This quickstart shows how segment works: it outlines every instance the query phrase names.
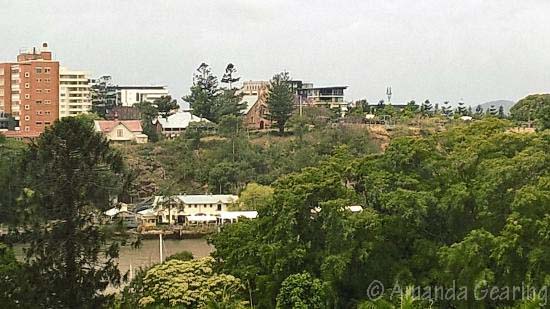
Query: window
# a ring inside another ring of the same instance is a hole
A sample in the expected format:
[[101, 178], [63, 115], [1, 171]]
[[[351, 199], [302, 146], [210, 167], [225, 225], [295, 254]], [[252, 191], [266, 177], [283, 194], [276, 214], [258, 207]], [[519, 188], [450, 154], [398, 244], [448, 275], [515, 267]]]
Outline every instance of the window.
[[42, 115], [42, 111], [36, 111], [36, 115]]
[[45, 94], [46, 93], [50, 93], [51, 91], [51, 89], [44, 89]]
[[40, 82], [43, 80], [41, 78], [37, 78], [36, 81], [36, 82]]
[[25, 99], [30, 99], [30, 94], [25, 94]]
[[42, 68], [41, 67], [37, 67], [36, 66], [35, 71], [37, 74], [41, 74], [42, 72]]
[[37, 94], [38, 93], [42, 93], [42, 90], [40, 89], [36, 89]]
[[30, 77], [30, 72], [25, 72], [24, 75], [26, 78]]
[[49, 78], [45, 78], [44, 81], [46, 83], [50, 83], [51, 81], [51, 79]]
[[44, 100], [44, 104], [51, 104], [51, 100]]
[[50, 125], [52, 123], [50, 122], [44, 122], [45, 125]]
[[30, 116], [27, 115], [24, 117], [25, 121], [29, 121], [30, 120]]
[[47, 67], [45, 69], [44, 67], [44, 72], [45, 74], [49, 74], [51, 70], [51, 68]]
[[24, 131], [28, 132], [29, 130], [30, 132], [30, 127], [29, 126], [25, 126]]
[[25, 83], [25, 88], [28, 89], [30, 88], [30, 83]]
[[41, 121], [37, 121], [36, 123], [35, 121], [35, 124], [41, 126], [42, 124], [42, 122]]
[[44, 111], [45, 115], [51, 115], [51, 111], [45, 111], [45, 113]]
[[217, 206], [217, 210], [220, 211], [222, 211], [222, 204], [218, 204]]
[[28, 104], [24, 106], [25, 111], [26, 110], [30, 110], [30, 104], [29, 106]]
[[117, 129], [117, 137], [123, 137], [124, 134], [123, 129]]
[[40, 100], [35, 101], [36, 104], [42, 104], [42, 101]]

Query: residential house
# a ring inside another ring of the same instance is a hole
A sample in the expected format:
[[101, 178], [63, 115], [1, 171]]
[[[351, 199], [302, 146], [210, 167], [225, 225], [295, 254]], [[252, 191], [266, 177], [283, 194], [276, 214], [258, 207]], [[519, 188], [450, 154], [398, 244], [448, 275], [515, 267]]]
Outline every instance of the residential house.
[[95, 130], [104, 134], [108, 140], [118, 142], [126, 142], [147, 143], [148, 138], [147, 135], [143, 134], [143, 131], [140, 120], [118, 120], [95, 120], [94, 123]]
[[195, 215], [200, 213], [210, 215], [218, 215], [222, 212], [227, 211], [228, 207], [238, 202], [238, 196], [234, 195], [215, 195], [209, 194], [207, 195], [179, 195], [178, 197], [181, 201], [183, 205], [184, 209], [184, 213], [191, 215]]
[[191, 113], [187, 111], [180, 111], [171, 115], [166, 118], [160, 116], [153, 120], [153, 124], [154, 124], [158, 133], [168, 138], [174, 138], [180, 135], [192, 123], [201, 123], [210, 126], [211, 122], [205, 118], [200, 117], [196, 116]]
[[222, 213], [227, 212], [228, 207], [238, 202], [238, 196], [232, 195], [216, 195], [209, 194], [205, 195], [177, 195], [170, 197], [156, 196], [147, 201], [148, 208], [139, 210], [137, 214], [147, 215], [149, 220], [152, 220], [151, 216], [155, 213], [158, 223], [184, 223], [192, 221], [197, 222], [203, 222], [215, 221]]
[[129, 204], [120, 203], [118, 207], [114, 207], [104, 212], [104, 213], [110, 220], [112, 222], [119, 220], [125, 227], [130, 228], [137, 228], [137, 215], [133, 212], [128, 209]]

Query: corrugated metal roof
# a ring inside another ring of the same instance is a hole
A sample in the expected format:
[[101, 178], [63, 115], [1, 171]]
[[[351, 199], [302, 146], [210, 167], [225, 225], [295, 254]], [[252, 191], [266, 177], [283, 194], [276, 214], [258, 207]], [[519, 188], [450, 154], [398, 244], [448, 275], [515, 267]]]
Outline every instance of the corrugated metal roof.
[[179, 195], [178, 197], [183, 203], [188, 204], [216, 204], [221, 203], [226, 204], [233, 203], [238, 201], [238, 196], [234, 195]]
[[200, 122], [202, 121], [207, 122], [211, 122], [205, 118], [198, 117], [194, 115], [189, 112], [177, 112], [171, 115], [166, 118], [161, 117], [157, 117], [153, 122], [155, 125], [158, 121], [164, 129], [169, 128], [176, 129], [176, 128], [180, 129], [184, 129], [188, 127], [191, 122]]

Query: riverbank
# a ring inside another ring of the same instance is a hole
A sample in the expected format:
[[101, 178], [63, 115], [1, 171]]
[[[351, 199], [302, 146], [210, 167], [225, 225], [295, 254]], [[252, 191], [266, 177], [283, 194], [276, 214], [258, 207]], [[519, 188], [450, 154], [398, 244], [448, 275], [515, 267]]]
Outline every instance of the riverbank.
[[[134, 248], [128, 245], [120, 247], [119, 256], [119, 269], [121, 273], [125, 273], [130, 270], [130, 266], [133, 270], [148, 267], [160, 261], [159, 253], [159, 241], [157, 236], [157, 239], [143, 239], [139, 248]], [[208, 244], [205, 238], [197, 239], [167, 239], [163, 241], [163, 255], [165, 258], [176, 253], [183, 251], [190, 251], [195, 258], [207, 256], [214, 251], [214, 247]], [[14, 246], [16, 256], [19, 260], [23, 260], [24, 256], [23, 249], [27, 246], [24, 244], [18, 244]]]

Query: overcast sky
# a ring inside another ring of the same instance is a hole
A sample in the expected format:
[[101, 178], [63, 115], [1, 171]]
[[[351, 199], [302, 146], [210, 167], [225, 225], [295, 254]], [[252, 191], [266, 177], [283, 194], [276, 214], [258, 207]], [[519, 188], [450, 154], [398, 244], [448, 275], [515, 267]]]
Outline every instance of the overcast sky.
[[173, 95], [178, 98], [187, 93], [192, 81], [192, 74], [201, 62], [209, 63], [216, 74], [221, 75], [227, 63], [234, 62], [243, 80], [267, 80], [275, 73], [286, 69], [295, 78], [321, 85], [347, 85], [346, 100], [366, 98], [373, 103], [385, 97], [386, 86], [393, 86], [393, 102], [430, 99], [434, 102], [463, 100], [471, 105], [498, 99], [517, 100], [531, 93], [550, 92], [550, 0], [404, 0], [310, 1], [304, 0], [258, 1], [246, 0], [224, 1], [200, 0], [146, 1], [114, 0], [73, 1], [0, 0], [0, 61], [13, 60], [21, 47], [39, 46], [41, 42], [48, 42], [56, 58], [67, 68], [88, 70], [93, 76], [110, 74], [118, 84], [166, 84]]

